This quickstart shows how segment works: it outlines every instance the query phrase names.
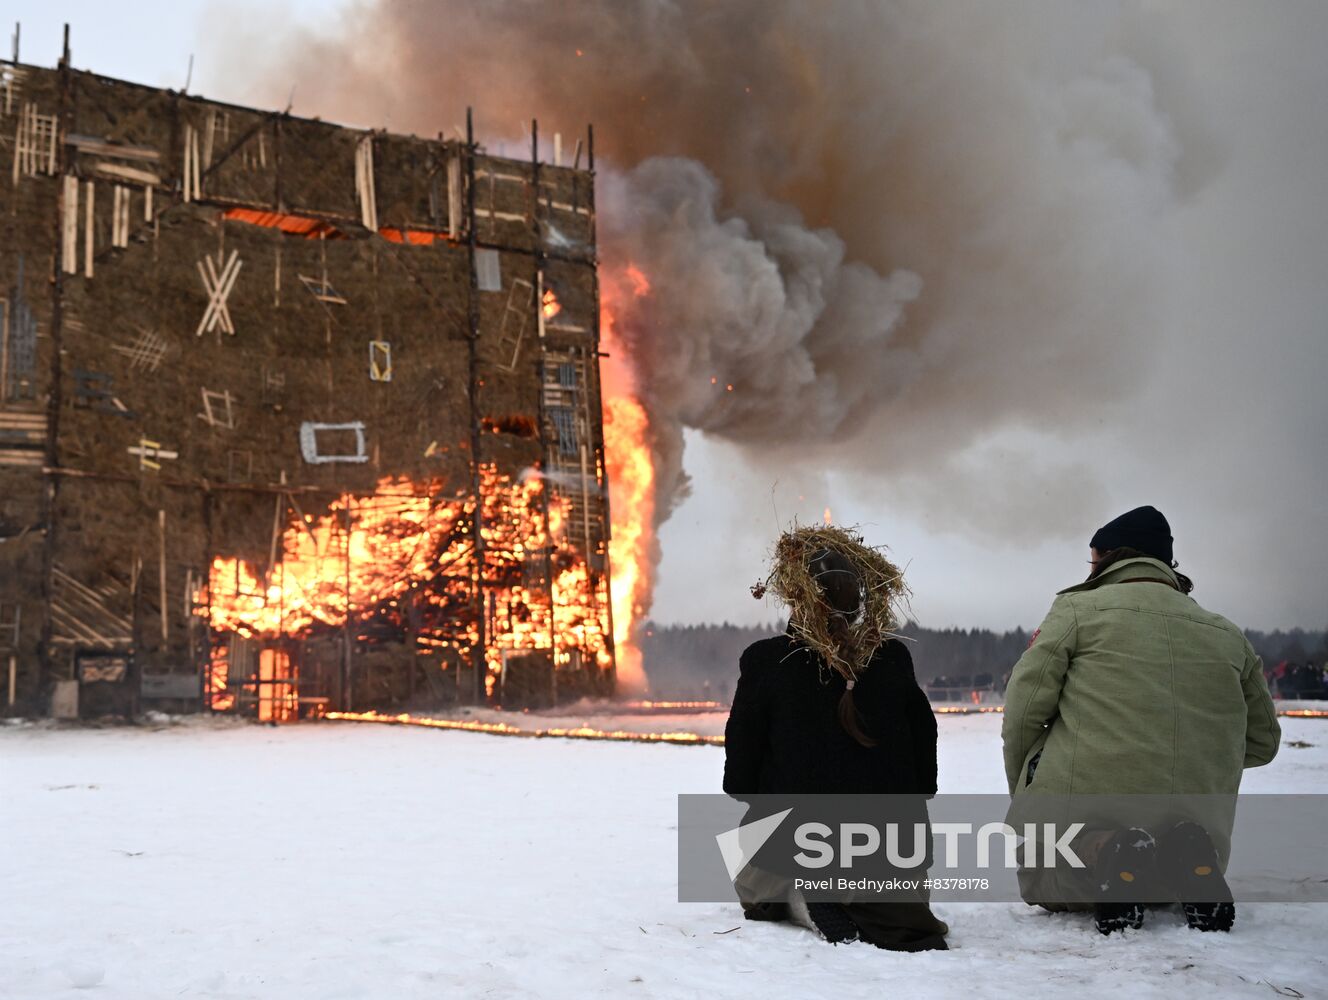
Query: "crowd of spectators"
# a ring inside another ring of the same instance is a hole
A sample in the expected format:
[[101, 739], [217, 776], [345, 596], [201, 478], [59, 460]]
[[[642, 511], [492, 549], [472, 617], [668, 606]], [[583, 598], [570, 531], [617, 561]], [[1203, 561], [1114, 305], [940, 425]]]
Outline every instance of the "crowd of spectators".
[[1265, 676], [1274, 698], [1289, 700], [1328, 700], [1328, 677], [1324, 666], [1308, 661], [1301, 663], [1284, 660], [1273, 666], [1265, 666]]

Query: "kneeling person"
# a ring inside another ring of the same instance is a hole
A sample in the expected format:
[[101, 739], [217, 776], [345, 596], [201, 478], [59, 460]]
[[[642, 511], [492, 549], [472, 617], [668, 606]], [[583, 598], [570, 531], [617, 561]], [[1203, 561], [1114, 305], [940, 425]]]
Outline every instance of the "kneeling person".
[[[1092, 537], [1089, 579], [1060, 592], [1026, 652], [1014, 667], [1007, 689], [1002, 730], [1005, 769], [1011, 795], [1027, 795], [1236, 795], [1244, 768], [1267, 764], [1278, 752], [1280, 729], [1259, 658], [1236, 625], [1202, 608], [1190, 596], [1192, 581], [1176, 571], [1170, 527], [1163, 514], [1151, 507], [1138, 507], [1107, 524]], [[1204, 827], [1185, 821], [1163, 829], [1109, 829], [1081, 836], [1076, 848], [1094, 874], [1096, 924], [1102, 933], [1142, 924], [1143, 907], [1129, 897], [1139, 878], [1166, 877], [1192, 928], [1227, 931], [1234, 920], [1234, 907], [1223, 878], [1232, 832], [1229, 818]], [[1021, 881], [1026, 899], [1056, 908], [1038, 897], [1037, 871]]]

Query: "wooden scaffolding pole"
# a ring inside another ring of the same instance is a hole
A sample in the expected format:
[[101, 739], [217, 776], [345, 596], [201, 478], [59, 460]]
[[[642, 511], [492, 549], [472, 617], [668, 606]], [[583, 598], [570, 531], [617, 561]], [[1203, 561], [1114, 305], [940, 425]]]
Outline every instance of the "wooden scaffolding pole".
[[540, 504], [545, 527], [545, 542], [542, 553], [549, 611], [549, 661], [553, 695], [556, 702], [557, 642], [554, 607], [553, 541], [547, 532], [550, 521], [550, 500], [554, 482], [547, 475], [552, 467], [545, 396], [548, 374], [544, 296], [545, 292], [543, 243], [540, 219], [540, 168], [537, 119], [531, 119], [531, 181], [530, 222], [533, 252], [532, 283], [535, 288], [534, 303], [539, 353], [536, 369], [539, 389], [537, 418], [544, 476]]
[[[44, 471], [45, 475], [41, 521], [45, 527], [42, 552], [41, 596], [43, 609], [38, 650], [38, 674], [37, 697], [40, 701], [48, 696], [53, 678], [52, 642], [53, 632], [54, 566], [58, 532], [57, 527], [61, 476], [45, 471], [59, 468], [59, 422], [62, 399], [62, 359], [63, 307], [65, 264], [63, 260], [64, 188], [62, 184], [57, 189], [52, 223], [55, 258], [51, 286], [50, 358]], [[60, 94], [56, 130], [58, 169], [62, 174], [69, 171], [63, 143], [59, 142], [60, 133], [67, 134], [72, 121], [72, 78], [69, 25], [65, 23], [62, 56], [59, 64]]]
[[606, 646], [611, 658], [608, 681], [609, 694], [616, 688], [616, 650], [613, 613], [612, 564], [610, 550], [612, 536], [611, 497], [607, 482], [607, 460], [603, 432], [603, 401], [599, 365], [601, 337], [600, 288], [598, 273], [598, 251], [595, 207], [594, 130], [591, 123], [587, 128], [587, 160], [590, 177], [590, 189], [586, 194], [589, 213], [589, 242], [592, 249], [591, 265], [592, 271], [593, 314], [592, 327], [594, 360], [595, 364], [594, 405], [599, 416], [600, 435], [595, 445], [596, 464], [604, 479], [601, 487], [603, 517], [602, 536], [604, 549], [602, 569], [603, 575], [607, 625]]
[[481, 473], [482, 423], [479, 396], [479, 309], [476, 267], [477, 234], [475, 204], [475, 169], [476, 147], [474, 138], [472, 109], [468, 108], [466, 118], [465, 183], [468, 262], [467, 305], [469, 328], [468, 352], [469, 356], [468, 394], [471, 422], [471, 468], [474, 511], [471, 528], [473, 558], [472, 581], [472, 611], [475, 627], [475, 642], [471, 652], [475, 704], [483, 703], [485, 697], [484, 677], [486, 666], [487, 631], [484, 585], [486, 553]]

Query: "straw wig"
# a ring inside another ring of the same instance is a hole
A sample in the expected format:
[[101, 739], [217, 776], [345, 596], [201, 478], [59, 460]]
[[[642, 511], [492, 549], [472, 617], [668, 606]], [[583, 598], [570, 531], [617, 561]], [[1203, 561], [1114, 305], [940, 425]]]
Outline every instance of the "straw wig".
[[[882, 550], [865, 545], [861, 535], [835, 526], [795, 527], [781, 536], [775, 547], [772, 568], [767, 578], [752, 587], [753, 596], [759, 599], [768, 591], [789, 607], [789, 631], [803, 645], [820, 654], [822, 669], [831, 668], [850, 682], [856, 681], [878, 647], [894, 635], [900, 624], [900, 608], [906, 605], [909, 594], [900, 569], [884, 557]], [[847, 562], [859, 582], [861, 599], [856, 614], [848, 617], [831, 605], [812, 565], [827, 552], [838, 555], [837, 564]]]

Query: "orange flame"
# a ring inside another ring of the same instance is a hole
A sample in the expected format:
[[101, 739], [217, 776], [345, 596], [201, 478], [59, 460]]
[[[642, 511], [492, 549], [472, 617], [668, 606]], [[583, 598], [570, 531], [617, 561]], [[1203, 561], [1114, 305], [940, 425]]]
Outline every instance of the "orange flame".
[[[208, 591], [199, 597], [213, 629], [247, 638], [270, 638], [300, 634], [321, 626], [357, 629], [397, 627], [405, 637], [407, 619], [419, 654], [450, 648], [466, 657], [480, 639], [474, 619], [475, 544], [472, 536], [475, 499], [441, 495], [439, 482], [423, 486], [386, 476], [371, 496], [343, 495], [320, 517], [302, 516], [280, 536], [281, 559], [264, 574], [242, 559], [215, 558]], [[544, 481], [536, 476], [517, 483], [485, 463], [480, 467], [485, 555], [481, 568], [485, 598], [487, 687], [491, 693], [503, 670], [505, 652], [549, 650], [556, 640], [558, 665], [567, 665], [578, 652], [583, 665], [604, 667], [609, 661], [603, 578], [593, 580], [583, 557], [561, 539], [569, 502], [546, 494]], [[227, 688], [228, 665], [225, 645], [215, 647], [209, 681], [213, 707], [222, 711], [235, 703]], [[531, 569], [547, 565], [552, 571], [552, 588], [525, 578]]]
[[[358, 633], [384, 616], [402, 618], [407, 604], [421, 612], [410, 630], [419, 653], [450, 649], [466, 657], [481, 637], [473, 621], [474, 579], [483, 576], [486, 602], [486, 689], [493, 694], [503, 673], [504, 653], [556, 646], [560, 665], [579, 652], [585, 665], [608, 666], [610, 644], [603, 579], [592, 575], [584, 559], [567, 557], [575, 550], [561, 542], [569, 504], [546, 493], [539, 475], [515, 483], [492, 465], [481, 465], [485, 560], [477, 569], [472, 532], [475, 498], [440, 495], [442, 484], [383, 478], [372, 496], [342, 495], [319, 517], [302, 516], [279, 536], [280, 556], [269, 568], [237, 558], [215, 558], [208, 587], [197, 596], [213, 629], [251, 639], [268, 639], [349, 624]], [[651, 599], [656, 487], [650, 423], [622, 343], [614, 327], [614, 305], [624, 297], [650, 295], [649, 278], [634, 265], [603, 285], [601, 332], [607, 356], [602, 367], [606, 472], [611, 496], [612, 640], [620, 694], [641, 695], [648, 689], [636, 636]], [[214, 709], [234, 706], [234, 681], [224, 643], [214, 646], [209, 682]], [[550, 560], [553, 586], [525, 582], [524, 574], [550, 549], [560, 557]], [[544, 317], [551, 318], [563, 309], [550, 288], [540, 299]]]
[[625, 275], [631, 286], [632, 294], [636, 297], [643, 297], [649, 294], [651, 288], [649, 280], [641, 270], [634, 264], [629, 264], [625, 270]]
[[604, 425], [606, 464], [610, 487], [612, 537], [610, 547], [614, 636], [619, 692], [631, 695], [644, 694], [648, 687], [636, 634], [650, 603], [652, 588], [652, 555], [655, 544], [655, 473], [648, 414], [639, 396], [625, 348], [615, 326], [615, 307], [619, 307], [626, 296], [642, 297], [651, 293], [647, 276], [636, 265], [628, 265], [620, 280], [607, 280], [602, 287], [601, 340], [607, 354], [601, 366], [604, 395]]
[[654, 472], [650, 448], [645, 444], [648, 422], [645, 411], [637, 399], [628, 396], [607, 399], [605, 419], [606, 462], [610, 481], [612, 526], [610, 557], [612, 569], [612, 599], [618, 683], [620, 691], [629, 694], [645, 693], [646, 683], [641, 654], [636, 642], [636, 629], [647, 607], [650, 591], [650, 548], [653, 543]]

